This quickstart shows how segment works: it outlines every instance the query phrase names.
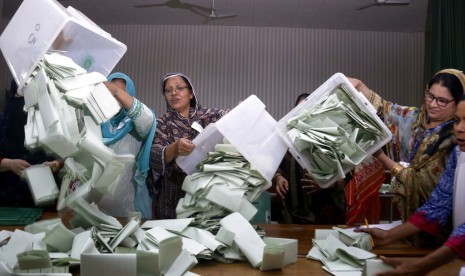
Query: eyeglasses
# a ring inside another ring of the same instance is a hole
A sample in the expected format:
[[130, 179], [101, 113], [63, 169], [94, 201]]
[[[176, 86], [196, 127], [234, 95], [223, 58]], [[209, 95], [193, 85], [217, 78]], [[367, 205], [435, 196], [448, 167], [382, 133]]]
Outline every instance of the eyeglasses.
[[441, 97], [437, 97], [433, 95], [433, 94], [428, 91], [426, 91], [425, 94], [425, 100], [428, 102], [434, 102], [432, 101], [436, 100], [437, 105], [441, 107], [446, 107], [450, 102], [454, 102], [456, 100], [449, 100]]
[[174, 92], [181, 93], [187, 88], [189, 87], [187, 86], [179, 86], [177, 87], [176, 87], [172, 89], [165, 89], [164, 92], [165, 95], [168, 94], [172, 95]]

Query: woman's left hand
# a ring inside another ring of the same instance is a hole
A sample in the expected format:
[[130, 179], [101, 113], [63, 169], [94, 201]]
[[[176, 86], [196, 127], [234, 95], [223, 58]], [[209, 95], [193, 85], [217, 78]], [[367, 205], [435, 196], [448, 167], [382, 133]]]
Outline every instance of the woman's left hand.
[[400, 258], [388, 258], [381, 256], [381, 258], [385, 263], [395, 267], [395, 270], [387, 271], [375, 274], [377, 275], [375, 276], [381, 276], [402, 275], [424, 275], [427, 273], [426, 272], [422, 270], [420, 266], [416, 265], [414, 261]]

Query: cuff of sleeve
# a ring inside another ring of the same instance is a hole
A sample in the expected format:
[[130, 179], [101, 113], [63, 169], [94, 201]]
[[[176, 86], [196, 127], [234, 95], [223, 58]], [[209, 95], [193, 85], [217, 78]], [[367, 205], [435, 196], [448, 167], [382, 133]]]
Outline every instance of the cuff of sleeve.
[[444, 245], [450, 248], [457, 254], [460, 259], [465, 260], [465, 237], [450, 237], [445, 243]]
[[416, 212], [408, 219], [408, 223], [409, 222], [422, 230], [431, 234], [436, 234], [440, 233], [441, 229], [441, 225], [439, 223], [435, 223], [430, 221], [425, 218], [425, 213], [423, 212]]

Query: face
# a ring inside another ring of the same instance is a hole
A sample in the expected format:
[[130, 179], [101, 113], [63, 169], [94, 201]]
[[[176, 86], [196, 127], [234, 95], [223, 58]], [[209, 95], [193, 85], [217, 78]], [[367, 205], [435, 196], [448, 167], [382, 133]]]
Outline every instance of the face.
[[[424, 102], [426, 107], [427, 112], [431, 122], [435, 122], [440, 123], [444, 122], [451, 118], [454, 114], [456, 109], [456, 104], [448, 88], [445, 87], [440, 84], [433, 84], [430, 88], [425, 94], [425, 98]], [[441, 100], [443, 103], [447, 102], [446, 106], [441, 106]]]
[[170, 78], [166, 81], [164, 89], [164, 93], [165, 97], [169, 104], [171, 108], [182, 114], [186, 117], [188, 115], [190, 104], [190, 100], [193, 98], [193, 94], [191, 90], [189, 90], [188, 86], [184, 80], [179, 76], [175, 76]]
[[461, 101], [458, 105], [457, 108], [455, 115], [454, 124], [454, 131], [457, 143], [459, 145], [460, 149], [460, 150], [465, 152], [465, 101]]

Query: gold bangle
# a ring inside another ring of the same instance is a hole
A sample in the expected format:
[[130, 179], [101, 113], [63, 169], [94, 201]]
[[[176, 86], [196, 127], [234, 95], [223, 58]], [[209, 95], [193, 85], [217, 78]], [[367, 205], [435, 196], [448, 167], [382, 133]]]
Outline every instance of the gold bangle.
[[401, 173], [404, 168], [403, 166], [398, 163], [394, 163], [396, 164], [391, 168], [391, 177], [396, 177]]
[[370, 97], [369, 102], [372, 103], [374, 102], [376, 95], [374, 91], [370, 89]]

